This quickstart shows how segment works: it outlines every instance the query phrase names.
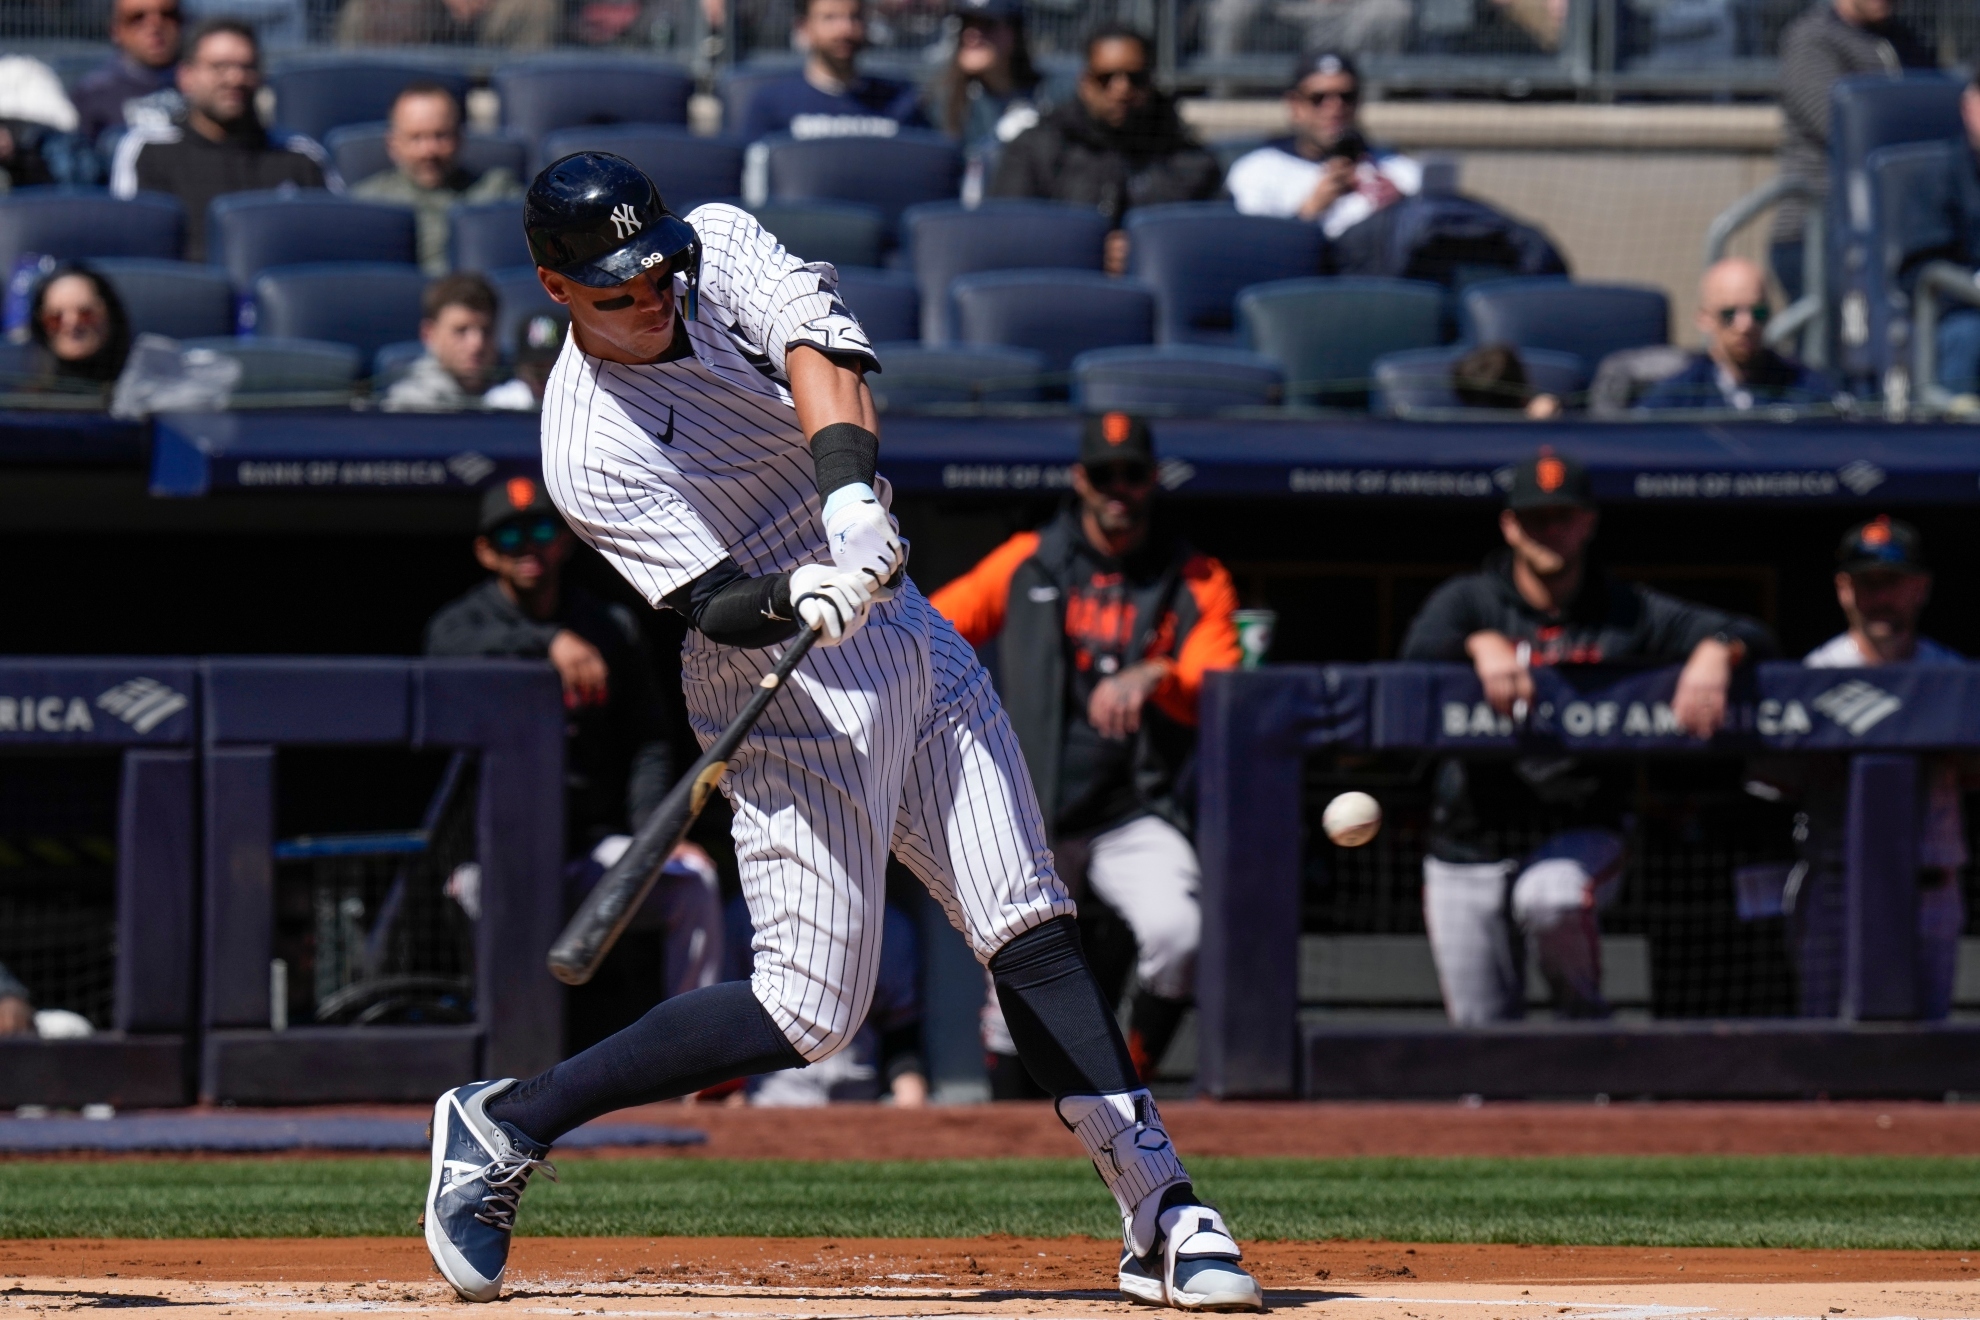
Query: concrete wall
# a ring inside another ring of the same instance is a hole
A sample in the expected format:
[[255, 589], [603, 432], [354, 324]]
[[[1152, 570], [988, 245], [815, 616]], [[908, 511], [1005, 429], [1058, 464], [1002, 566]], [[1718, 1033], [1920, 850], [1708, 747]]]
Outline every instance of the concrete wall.
[[[1470, 102], [1395, 102], [1370, 104], [1362, 114], [1370, 138], [1413, 154], [1455, 160], [1462, 190], [1544, 228], [1562, 248], [1577, 279], [1648, 284], [1663, 289], [1673, 301], [1673, 342], [1690, 343], [1704, 238], [1713, 216], [1773, 175], [1779, 116], [1771, 106], [1668, 106], [1516, 105]], [[1184, 113], [1205, 138], [1216, 142], [1285, 132], [1283, 109], [1278, 101], [1203, 101], [1186, 104]], [[1759, 259], [1765, 250], [1765, 219], [1741, 235], [1732, 251]]]

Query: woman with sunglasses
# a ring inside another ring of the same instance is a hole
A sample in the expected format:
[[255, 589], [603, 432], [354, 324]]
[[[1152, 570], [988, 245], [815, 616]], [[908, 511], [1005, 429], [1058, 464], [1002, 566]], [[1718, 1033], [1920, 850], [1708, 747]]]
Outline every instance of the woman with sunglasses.
[[113, 288], [99, 273], [79, 264], [64, 264], [44, 276], [32, 294], [29, 332], [33, 347], [31, 375], [27, 380], [13, 383], [15, 388], [38, 392], [106, 393], [123, 369], [132, 338], [127, 315]]

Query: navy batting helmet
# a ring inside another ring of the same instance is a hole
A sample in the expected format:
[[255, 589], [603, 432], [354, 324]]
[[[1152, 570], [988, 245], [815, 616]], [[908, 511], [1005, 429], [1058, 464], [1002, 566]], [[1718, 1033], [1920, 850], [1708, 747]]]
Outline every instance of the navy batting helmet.
[[700, 244], [692, 228], [669, 211], [652, 181], [629, 160], [604, 152], [580, 152], [552, 162], [533, 181], [525, 199], [525, 228], [528, 245], [536, 263], [590, 288], [614, 287], [665, 262], [672, 272], [685, 276], [687, 317], [695, 317]]

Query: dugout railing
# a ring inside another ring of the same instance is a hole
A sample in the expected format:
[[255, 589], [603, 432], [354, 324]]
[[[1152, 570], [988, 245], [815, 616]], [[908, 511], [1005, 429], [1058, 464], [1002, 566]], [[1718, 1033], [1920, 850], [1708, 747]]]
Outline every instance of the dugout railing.
[[[1706, 744], [1678, 732], [1668, 706], [1678, 671], [1538, 670], [1532, 716], [1521, 726], [1489, 709], [1469, 668], [1437, 665], [1291, 666], [1210, 675], [1203, 698], [1198, 840], [1203, 869], [1204, 938], [1199, 968], [1198, 1087], [1218, 1097], [1671, 1096], [1939, 1096], [1980, 1091], [1980, 1025], [1916, 1021], [1917, 781], [1921, 753], [1980, 748], [1980, 668], [1893, 667], [1845, 672], [1769, 662], [1738, 675], [1725, 731]], [[1520, 1022], [1467, 1030], [1432, 1022], [1339, 1024], [1302, 1017], [1300, 997], [1301, 872], [1309, 846], [1304, 766], [1311, 755], [1377, 756], [1391, 751], [1423, 756], [1532, 754], [1677, 758], [1750, 754], [1847, 756], [1841, 1015], [1827, 1019], [1772, 1017]]]

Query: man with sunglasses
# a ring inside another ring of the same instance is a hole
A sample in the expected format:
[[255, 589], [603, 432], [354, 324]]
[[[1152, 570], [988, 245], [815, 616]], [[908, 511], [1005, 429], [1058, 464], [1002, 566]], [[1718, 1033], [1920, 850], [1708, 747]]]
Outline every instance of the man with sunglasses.
[[715, 202], [676, 218], [646, 175], [621, 157], [584, 151], [551, 163], [525, 197], [525, 233], [546, 293], [571, 310], [571, 334], [546, 386], [541, 427], [546, 488], [568, 522], [656, 608], [673, 609], [687, 624], [680, 672], [692, 729], [705, 747], [738, 717], [802, 627], [819, 637], [714, 781], [733, 807], [735, 856], [753, 933], [752, 976], [675, 995], [627, 1028], [531, 1079], [497, 1078], [451, 1089], [436, 1101], [424, 1233], [437, 1268], [467, 1300], [497, 1298], [520, 1194], [557, 1139], [596, 1115], [831, 1057], [852, 1041], [874, 1002], [889, 851], [921, 881], [990, 972], [1020, 1052], [1116, 1201], [1124, 1231], [1118, 1282], [1132, 1297], [1187, 1309], [1262, 1309], [1262, 1296], [1219, 1213], [1200, 1203], [1080, 949], [1072, 901], [1056, 872], [1024, 757], [977, 656], [910, 581], [879, 460], [878, 414], [863, 374], [879, 365], [866, 334], [838, 296], [834, 268], [794, 257], [745, 210]]
[[[968, 572], [933, 594], [932, 603], [979, 649], [1001, 635], [1000, 689], [1041, 800], [1063, 873], [1083, 874], [1088, 888], [1124, 918], [1137, 944], [1137, 976], [1128, 1034], [1129, 1049], [1143, 1081], [1152, 1077], [1190, 1000], [1200, 929], [1198, 861], [1188, 836], [1192, 814], [1177, 781], [1194, 747], [1198, 700], [1204, 673], [1236, 667], [1240, 655], [1234, 623], [1235, 590], [1223, 565], [1151, 525], [1157, 470], [1147, 423], [1118, 412], [1088, 418], [1072, 480], [1077, 502], [1043, 530], [1015, 535]], [[992, 1021], [985, 1035], [993, 1042], [1002, 1034]], [[993, 1066], [1013, 1068], [1018, 1060], [1005, 1056]]]
[[989, 188], [991, 196], [1057, 200], [1098, 209], [1111, 223], [1103, 260], [1108, 274], [1124, 274], [1128, 257], [1127, 236], [1121, 226], [1127, 211], [1139, 205], [1213, 199], [1222, 191], [1221, 170], [1214, 155], [1197, 143], [1177, 113], [1173, 100], [1153, 85], [1153, 49], [1146, 36], [1126, 27], [1105, 27], [1089, 37], [1076, 96], [1051, 110], [1039, 124], [1018, 135], [1005, 149]]
[[1837, 389], [1825, 375], [1785, 357], [1766, 345], [1763, 335], [1771, 314], [1764, 273], [1756, 263], [1742, 258], [1726, 258], [1709, 267], [1701, 281], [1696, 326], [1705, 338], [1705, 352], [1694, 354], [1681, 370], [1652, 387], [1638, 405], [1645, 410], [1698, 409], [1749, 411], [1756, 407], [1813, 407], [1831, 404]]
[[168, 122], [182, 105], [174, 84], [183, 32], [183, 14], [179, 0], [116, 0], [109, 19], [110, 35], [118, 53], [80, 79], [71, 97], [79, 115], [78, 133], [93, 146], [107, 128], [127, 126], [134, 102], [142, 103], [145, 113], [138, 116], [153, 122]]
[[1421, 190], [1422, 168], [1415, 159], [1370, 145], [1358, 129], [1359, 75], [1352, 59], [1338, 51], [1319, 51], [1303, 58], [1285, 98], [1292, 134], [1246, 154], [1233, 164], [1226, 184], [1238, 209], [1244, 213], [1298, 219], [1321, 226], [1329, 238], [1336, 238], [1380, 209]]

